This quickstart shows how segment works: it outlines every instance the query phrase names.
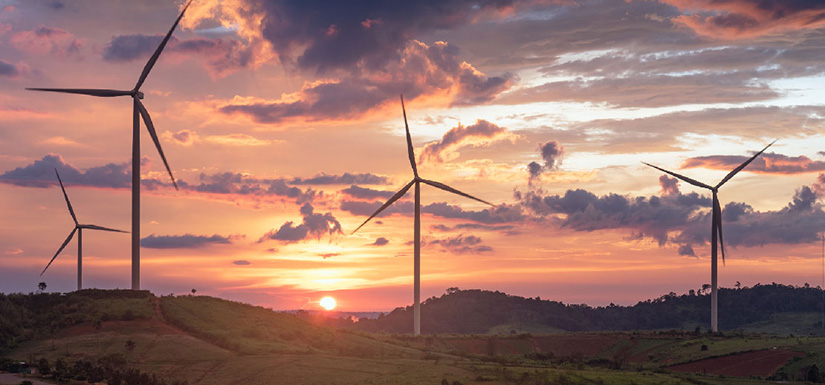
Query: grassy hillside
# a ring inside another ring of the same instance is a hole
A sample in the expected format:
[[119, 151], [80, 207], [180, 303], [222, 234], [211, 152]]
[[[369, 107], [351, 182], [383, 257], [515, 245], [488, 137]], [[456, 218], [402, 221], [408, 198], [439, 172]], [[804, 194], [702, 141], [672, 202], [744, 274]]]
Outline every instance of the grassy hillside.
[[[693, 331], [697, 326], [704, 330], [709, 329], [710, 307], [710, 295], [693, 292], [681, 295], [671, 293], [652, 300], [642, 301], [633, 306], [618, 306], [596, 307], [508, 295], [500, 292], [451, 289], [447, 294], [424, 301], [421, 313], [422, 333], [498, 334], [531, 332], [546, 333], [580, 331], [606, 331], [659, 330], [675, 329]], [[824, 334], [820, 316], [816, 316], [822, 307], [822, 291], [817, 288], [772, 284], [732, 289], [721, 288], [719, 292], [719, 326], [722, 331], [738, 330], [782, 334]], [[388, 315], [350, 325], [352, 329], [376, 332], [405, 333], [412, 329], [412, 307], [396, 309]]]
[[6, 326], [0, 332], [15, 336], [16, 343], [6, 356], [19, 360], [46, 359], [52, 363], [61, 360], [74, 369], [84, 362], [154, 374], [168, 385], [177, 379], [192, 385], [347, 384], [494, 384], [765, 384], [764, 380], [670, 372], [669, 365], [744, 352], [775, 348], [794, 349], [804, 353], [779, 370], [789, 379], [800, 373], [808, 373], [812, 365], [825, 366], [820, 357], [825, 351], [825, 339], [818, 337], [797, 338], [748, 334], [725, 336], [688, 332], [628, 332], [566, 333], [551, 329], [552, 334], [479, 335], [441, 334], [415, 338], [405, 334], [370, 333], [334, 329], [324, 325], [318, 317], [307, 319], [245, 304], [203, 296], [156, 297], [147, 292], [85, 290], [67, 295], [45, 294], [2, 296], [0, 318]]

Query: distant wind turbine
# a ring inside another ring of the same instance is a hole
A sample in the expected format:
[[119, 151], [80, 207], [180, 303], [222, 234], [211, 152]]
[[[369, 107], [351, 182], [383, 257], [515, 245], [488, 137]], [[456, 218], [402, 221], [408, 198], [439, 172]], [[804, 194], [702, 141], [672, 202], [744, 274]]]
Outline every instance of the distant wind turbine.
[[92, 89], [33, 88], [28, 88], [26, 90], [77, 94], [100, 97], [130, 96], [133, 100], [132, 160], [132, 237], [131, 241], [132, 269], [131, 282], [132, 290], [140, 290], [140, 133], [140, 123], [141, 117], [151, 137], [169, 174], [175, 189], [179, 189], [177, 185], [160, 144], [156, 131], [149, 114], [141, 101], [145, 97], [140, 89], [156, 62], [191, 2], [190, 0], [183, 9], [170, 30], [165, 36], [145, 66], [134, 88], [130, 90]]
[[722, 210], [717, 195], [718, 189], [735, 175], [743, 169], [772, 145], [777, 141], [775, 140], [729, 173], [715, 186], [711, 186], [679, 174], [664, 169], [648, 163], [642, 162], [646, 165], [671, 175], [692, 185], [710, 190], [712, 193], [712, 216], [711, 225], [712, 229], [711, 244], [712, 247], [711, 252], [712, 262], [711, 271], [711, 328], [713, 332], [718, 332], [718, 310], [717, 275], [718, 266], [717, 257], [717, 249], [721, 249], [723, 262], [725, 262], [725, 256], [722, 232]]
[[420, 226], [420, 183], [424, 183], [442, 190], [459, 195], [493, 206], [493, 204], [465, 193], [441, 183], [421, 178], [418, 173], [416, 162], [404, 105], [403, 94], [401, 100], [406, 132], [406, 137], [408, 154], [414, 177], [411, 181], [404, 186], [356, 229], [351, 233], [353, 234], [381, 212], [403, 196], [414, 184], [415, 188], [414, 227], [414, 336], [420, 335], [420, 252], [421, 247]]
[[113, 232], [128, 233], [125, 231], [119, 230], [88, 224], [81, 224], [79, 223], [57, 170], [55, 169], [56, 174], [67, 205], [68, 210], [75, 224], [74, 228], [55, 254], [48, 264], [40, 274], [42, 276], [56, 258], [72, 239], [75, 233], [77, 233], [78, 248], [77, 257], [77, 290], [82, 290], [82, 230], [85, 229], [107, 231]]

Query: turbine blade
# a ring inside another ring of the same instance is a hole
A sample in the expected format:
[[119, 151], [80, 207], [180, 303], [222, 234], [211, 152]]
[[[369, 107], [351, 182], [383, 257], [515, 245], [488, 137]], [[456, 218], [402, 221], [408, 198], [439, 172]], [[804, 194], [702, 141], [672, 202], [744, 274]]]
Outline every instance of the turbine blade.
[[765, 147], [760, 151], [739, 166], [728, 174], [725, 177], [716, 187], [717, 188], [721, 187], [725, 183], [729, 180], [735, 175], [743, 169], [750, 163], [754, 160], [778, 140], [778, 138]]
[[65, 189], [61, 179], [57, 170], [58, 169], [54, 169], [56, 174], [61, 188], [69, 211], [76, 225], [78, 225], [78, 221]]
[[719, 246], [722, 254], [723, 266], [725, 265], [725, 257], [724, 244], [722, 230], [722, 210], [717, 196], [714, 193], [713, 200], [713, 208], [712, 212], [716, 220], [716, 229], [713, 229], [713, 231], [718, 231], [719, 241]]
[[73, 237], [78, 228], [79, 227], [75, 227], [57, 251], [54, 256], [40, 274], [42, 276], [48, 268], [60, 253], [66, 247]]
[[651, 164], [645, 162], [641, 162], [644, 164], [651, 167], [671, 175], [677, 178], [695, 186], [704, 188], [713, 190], [711, 186], [687, 177], [667, 170]]
[[388, 207], [393, 203], [402, 197], [411, 187], [415, 182], [415, 180], [413, 180], [407, 184], [394, 195], [375, 212], [351, 233], [352, 235], [356, 232], [368, 222]]
[[178, 190], [178, 186], [169, 166], [164, 153], [161, 146], [154, 126], [151, 120], [149, 113], [138, 98], [135, 98], [140, 113], [152, 139], [161, 157], [176, 190]]
[[437, 188], [472, 199], [489, 205], [494, 207], [496, 206], [484, 200], [475, 197], [446, 185], [442, 183], [424, 179], [421, 179], [422, 182]]
[[51, 92], [67, 93], [74, 94], [79, 94], [91, 96], [102, 97], [107, 97], [126, 96], [131, 95], [132, 91], [126, 91], [107, 89], [75, 89], [53, 88], [26, 88], [26, 90], [34, 91]]
[[408, 153], [410, 163], [414, 173], [414, 177], [418, 177], [417, 166], [415, 160], [415, 156], [413, 147], [411, 139], [411, 136], [407, 120], [403, 97], [403, 93], [401, 96], [402, 111], [403, 113], [406, 132], [406, 136]]
[[153, 54], [145, 66], [135, 87], [134, 90], [139, 90], [142, 85], [155, 64], [177, 26], [184, 15], [185, 12], [191, 3], [191, 0], [185, 5], [185, 6], [171, 28]]
[[114, 232], [126, 233], [130, 233], [127, 231], [120, 230], [94, 225], [79, 225], [80, 228], [87, 229], [98, 230]]

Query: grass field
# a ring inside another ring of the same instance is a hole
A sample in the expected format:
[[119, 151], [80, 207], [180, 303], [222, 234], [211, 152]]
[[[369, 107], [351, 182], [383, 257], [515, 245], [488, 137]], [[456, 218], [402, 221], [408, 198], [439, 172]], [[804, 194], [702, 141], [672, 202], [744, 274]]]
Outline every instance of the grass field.
[[[673, 332], [614, 332], [530, 334], [480, 335], [431, 335], [414, 338], [408, 335], [376, 334], [342, 331], [314, 324], [297, 316], [239, 303], [201, 296], [159, 297], [123, 299], [101, 298], [79, 305], [78, 311], [90, 311], [92, 316], [48, 336], [21, 343], [9, 356], [23, 361], [33, 357], [45, 357], [52, 361], [62, 358], [69, 362], [83, 359], [94, 361], [103, 356], [120, 353], [126, 357], [127, 365], [171, 379], [186, 379], [191, 385], [272, 384], [441, 384], [444, 379], [450, 384], [682, 384], [768, 384], [759, 378], [714, 376], [669, 371], [667, 366], [721, 356], [735, 360], [735, 353], [782, 347], [803, 353], [779, 370], [790, 378], [809, 369], [812, 364], [825, 368], [825, 337], [810, 336], [796, 337], [759, 334], [742, 334], [727, 336]], [[127, 349], [127, 340], [134, 343], [133, 349]]]

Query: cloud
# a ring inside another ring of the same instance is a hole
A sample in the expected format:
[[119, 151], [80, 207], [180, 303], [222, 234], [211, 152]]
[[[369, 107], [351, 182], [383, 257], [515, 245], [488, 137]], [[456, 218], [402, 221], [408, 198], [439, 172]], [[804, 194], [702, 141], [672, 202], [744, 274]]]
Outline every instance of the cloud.
[[500, 93], [510, 88], [516, 80], [515, 75], [507, 74], [495, 77], [489, 77], [476, 69], [471, 65], [458, 59], [458, 49], [444, 42], [437, 42], [430, 45], [413, 40], [400, 54], [400, 59], [389, 63], [390, 67], [381, 69], [365, 68], [353, 75], [337, 79], [318, 81], [305, 83], [301, 90], [277, 100], [251, 100], [236, 98], [224, 103], [217, 110], [226, 114], [240, 114], [260, 123], [272, 124], [296, 118], [312, 121], [336, 119], [356, 119], [371, 111], [396, 102], [399, 94], [404, 94], [406, 99], [411, 100], [423, 95], [446, 95], [450, 105], [466, 105], [484, 103], [492, 100]]
[[309, 203], [305, 203], [300, 209], [303, 219], [302, 223], [296, 226], [292, 220], [285, 223], [277, 230], [271, 230], [264, 235], [259, 241], [260, 242], [267, 240], [276, 240], [285, 243], [292, 243], [308, 239], [311, 237], [318, 239], [323, 235], [328, 233], [330, 237], [335, 234], [342, 234], [341, 224], [331, 213], [321, 214], [314, 213], [314, 209]]
[[426, 144], [420, 156], [420, 162], [428, 161], [432, 161], [436, 163], [442, 163], [446, 160], [452, 160], [459, 156], [458, 150], [467, 146], [477, 147], [486, 146], [499, 141], [506, 140], [514, 141], [518, 136], [510, 132], [505, 128], [484, 120], [478, 119], [475, 124], [468, 126], [464, 126], [459, 123], [457, 126], [452, 128], [445, 133], [440, 141], [437, 141]]
[[[650, 237], [663, 246], [671, 243], [679, 246], [679, 255], [689, 255], [695, 245], [708, 245], [710, 241], [711, 198], [693, 193], [687, 194], [675, 193], [661, 197], [625, 196], [614, 194], [599, 196], [581, 189], [569, 190], [563, 195], [544, 195], [540, 192], [516, 193], [516, 197], [529, 212], [553, 224], [579, 231], [591, 231], [611, 229], [628, 229], [637, 238]], [[759, 212], [743, 202], [731, 202], [725, 205], [722, 212], [725, 245], [735, 247], [740, 246], [751, 247], [769, 244], [793, 244], [808, 243], [818, 239], [818, 232], [825, 224], [825, 213], [818, 201], [823, 196], [816, 194], [816, 187], [803, 186], [798, 189], [788, 204], [780, 210]]]
[[322, 173], [310, 178], [294, 178], [289, 182], [293, 184], [304, 185], [335, 185], [356, 184], [379, 185], [386, 185], [390, 183], [389, 177], [366, 173], [359, 173], [357, 174], [345, 173], [341, 175], [329, 175]]
[[[512, 222], [518, 222], [524, 218], [520, 207], [503, 204], [489, 209], [483, 209], [478, 211], [464, 210], [458, 206], [448, 204], [444, 202], [438, 202], [422, 206], [421, 211], [423, 213], [445, 218], [470, 220], [481, 223], [492, 224]], [[342, 200], [340, 209], [355, 215], [368, 216], [375, 212], [384, 202], [370, 202]], [[407, 216], [412, 216], [414, 208], [414, 203], [406, 200], [399, 200], [380, 213], [377, 217], [382, 217], [398, 213]]]
[[220, 135], [214, 135], [208, 136], [204, 139], [205, 141], [221, 145], [234, 146], [262, 146], [271, 144], [273, 141], [259, 139], [247, 134], [239, 133], [234, 134]]
[[16, 65], [0, 60], [0, 77], [6, 77], [13, 78], [19, 76], [21, 73], [21, 71]]
[[215, 234], [210, 236], [186, 234], [182, 235], [171, 235], [157, 236], [153, 234], [140, 240], [140, 247], [158, 249], [187, 249], [200, 248], [216, 244], [232, 244], [233, 237], [229, 236], [224, 236]]
[[679, 180], [676, 178], [671, 178], [664, 174], [659, 177], [659, 183], [661, 187], [663, 196], [667, 196], [678, 195], [680, 194], [679, 185]]
[[356, 185], [352, 185], [345, 189], [341, 190], [341, 192], [354, 198], [359, 199], [373, 199], [380, 198], [389, 199], [395, 192], [391, 191], [381, 190], [377, 190], [369, 188], [364, 188]]
[[825, 4], [815, 0], [781, 1], [746, 0], [659, 0], [677, 7], [682, 11], [689, 12], [673, 19], [672, 22], [694, 30], [697, 34], [717, 39], [751, 38], [790, 31], [813, 30], [825, 26]]
[[[131, 162], [116, 164], [112, 163], [102, 166], [92, 167], [82, 171], [64, 162], [60, 155], [49, 154], [29, 165], [0, 174], [0, 183], [6, 183], [20, 186], [46, 188], [56, 184], [55, 169], [59, 170], [63, 183], [91, 187], [124, 189], [131, 188]], [[304, 190], [298, 187], [290, 186], [284, 178], [259, 178], [245, 174], [229, 172], [210, 174], [200, 173], [198, 183], [191, 183], [183, 179], [177, 180], [181, 190], [217, 195], [223, 195], [236, 199], [242, 196], [258, 199], [281, 197], [292, 199], [299, 204], [310, 202], [322, 194], [309, 188]], [[171, 188], [171, 183], [159, 179], [143, 178], [140, 184], [149, 191], [162, 188]]]
[[16, 48], [26, 52], [40, 54], [50, 54], [62, 58], [80, 55], [80, 51], [84, 45], [84, 40], [75, 38], [71, 33], [60, 29], [45, 26], [41, 26], [33, 30], [17, 32], [10, 37], [9, 42]]
[[450, 252], [458, 254], [476, 254], [493, 251], [492, 247], [482, 244], [482, 238], [472, 235], [465, 236], [461, 234], [457, 236], [438, 239], [430, 239], [423, 242], [428, 245], [438, 245], [442, 248], [442, 252]]
[[247, 266], [252, 264], [252, 263], [246, 260], [236, 260], [232, 262], [234, 265], [241, 266]]
[[564, 151], [563, 146], [558, 141], [552, 140], [544, 143], [539, 146], [539, 152], [545, 164], [540, 164], [534, 161], [528, 164], [529, 182], [531, 184], [538, 180], [543, 172], [557, 171], [563, 159]]
[[[825, 161], [815, 161], [803, 155], [794, 157], [775, 153], [763, 153], [749, 164], [744, 170], [750, 172], [768, 174], [794, 174], [825, 171]], [[739, 166], [752, 156], [740, 156], [714, 155], [689, 158], [680, 166], [683, 168], [705, 168], [728, 171], [732, 170]]]
[[389, 242], [389, 240], [383, 237], [379, 237], [369, 246], [383, 246], [388, 244]]
[[[165, 55], [171, 55], [180, 58], [188, 57], [194, 54], [202, 57], [206, 60], [207, 68], [212, 76], [219, 77], [227, 75], [239, 69], [248, 67], [252, 64], [251, 59], [252, 52], [239, 41], [232, 39], [217, 38], [213, 39], [198, 38], [186, 40], [180, 40], [172, 36], [164, 51]], [[137, 60], [146, 61], [159, 45], [164, 35], [148, 35], [138, 34], [114, 36], [103, 51], [103, 59], [112, 62], [127, 62]]]
[[64, 183], [82, 185], [94, 187], [121, 188], [131, 188], [131, 167], [130, 162], [120, 164], [110, 163], [106, 165], [90, 168], [83, 172], [64, 162], [61, 155], [49, 154], [29, 165], [0, 174], [0, 182], [29, 187], [45, 188], [56, 184], [55, 168], [59, 171]]

